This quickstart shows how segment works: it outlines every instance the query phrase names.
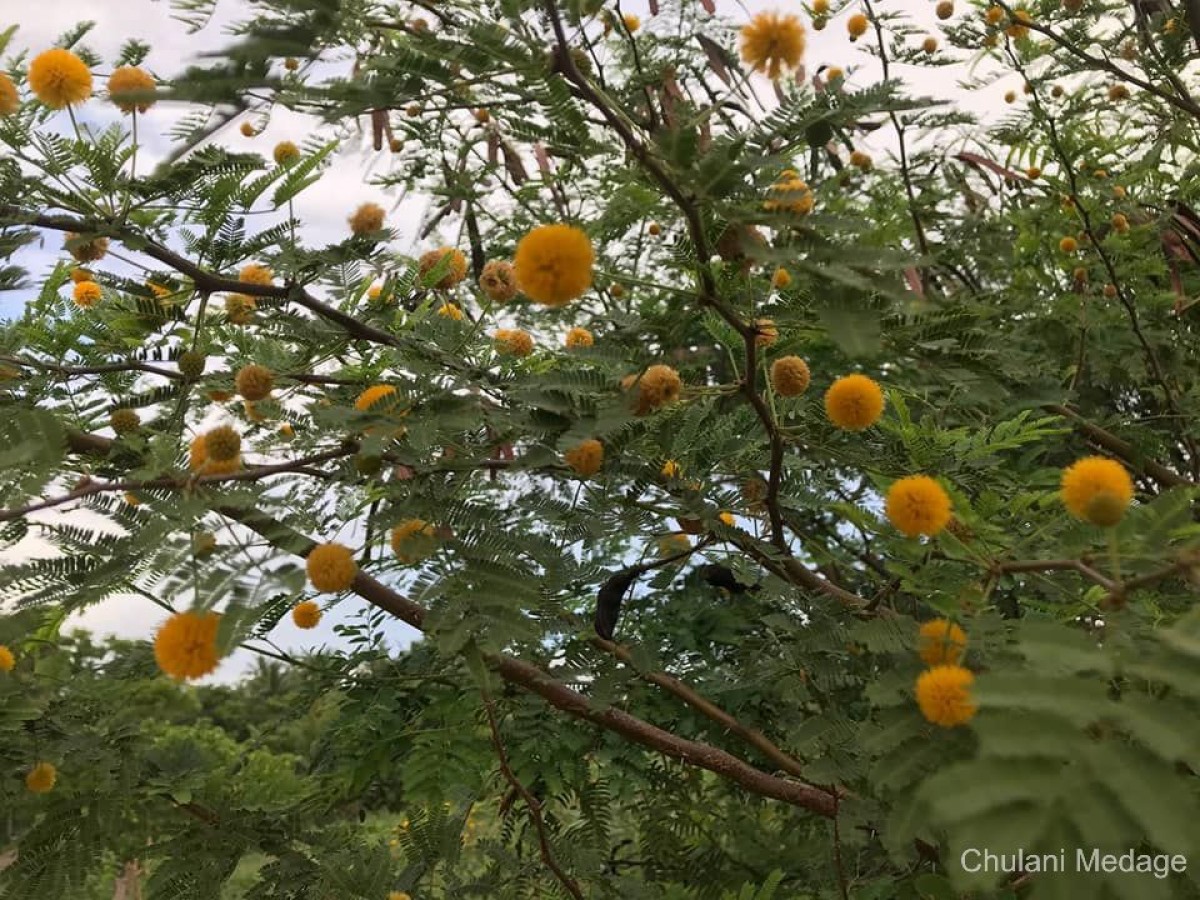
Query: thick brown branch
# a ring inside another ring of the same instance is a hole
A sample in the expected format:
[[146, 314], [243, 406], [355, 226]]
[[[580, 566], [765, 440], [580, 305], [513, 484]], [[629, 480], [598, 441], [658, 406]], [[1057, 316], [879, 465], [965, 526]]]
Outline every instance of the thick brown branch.
[[1158, 463], [1141, 457], [1131, 444], [1083, 418], [1079, 413], [1062, 404], [1049, 404], [1042, 407], [1049, 412], [1070, 419], [1075, 427], [1095, 443], [1122, 459], [1135, 469], [1167, 488], [1194, 485], [1193, 482]]
[[[539, 696], [558, 709], [618, 734], [634, 742], [694, 766], [712, 771], [754, 793], [791, 804], [829, 818], [834, 814], [837, 796], [822, 788], [769, 774], [716, 747], [681, 737], [618, 709], [598, 707], [585, 696], [567, 687], [536, 666], [503, 654], [486, 654], [484, 658], [504, 679]], [[268, 515], [239, 507], [217, 507], [216, 511], [259, 534], [277, 548], [305, 558], [315, 545], [314, 541]], [[425, 630], [426, 610], [360, 570], [351, 589], [364, 599], [421, 631]], [[72, 430], [68, 432], [68, 443], [77, 452], [104, 456], [113, 442], [109, 439]], [[857, 604], [863, 601], [851, 595]]]
[[782, 770], [796, 777], [804, 777], [802, 763], [782, 750], [760, 731], [750, 728], [679, 680], [663, 672], [643, 671], [638, 668], [628, 648], [615, 642], [596, 637], [591, 640], [595, 645], [614, 656], [638, 672], [639, 677], [664, 689], [711, 720], [722, 726], [755, 748]]
[[[710, 745], [683, 738], [618, 709], [597, 706], [585, 696], [567, 687], [536, 666], [503, 654], [484, 654], [488, 664], [506, 680], [539, 696], [558, 709], [621, 735], [631, 741], [684, 762], [716, 773], [759, 795], [783, 801], [828, 817], [833, 814], [835, 797], [825, 790], [811, 785], [778, 777], [754, 768], [731, 754]], [[364, 599], [419, 630], [424, 630], [428, 611], [360, 570], [351, 589]], [[265, 514], [238, 508], [218, 508], [219, 512], [255, 531], [279, 548], [305, 557], [315, 544], [311, 540]]]

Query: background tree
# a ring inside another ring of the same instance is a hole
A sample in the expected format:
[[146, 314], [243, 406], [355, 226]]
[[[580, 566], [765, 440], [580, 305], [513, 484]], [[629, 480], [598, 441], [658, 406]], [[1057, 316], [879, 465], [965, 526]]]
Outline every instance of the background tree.
[[[4, 542], [35, 534], [61, 553], [4, 567], [0, 670], [7, 850], [0, 897], [141, 891], [148, 897], [706, 897], [1195, 896], [1198, 874], [970, 872], [963, 850], [1039, 853], [1190, 854], [1196, 847], [1200, 623], [1194, 611], [1197, 361], [1191, 340], [1198, 217], [1190, 210], [1198, 109], [1188, 90], [1195, 43], [1181, 9], [1096, 2], [936, 9], [949, 51], [929, 42], [899, 5], [855, 3], [725, 22], [710, 1], [653, 2], [646, 20], [605, 4], [538, 0], [433, 4], [263, 1], [223, 56], [163, 84], [138, 67], [146, 49], [132, 40], [118, 60], [94, 59], [81, 28], [0, 80], [0, 218], [6, 255], [47, 235], [65, 246], [18, 319], [0, 329]], [[380, 183], [438, 199], [412, 256], [394, 245], [381, 204], [349, 209], [342, 241], [309, 246], [290, 204], [336, 163], [335, 142], [236, 155], [220, 145], [232, 109], [249, 135], [274, 108], [302, 109], [370, 138], [394, 163]], [[236, 690], [170, 685], [211, 672], [229, 649], [266, 635], [285, 614], [303, 626], [337, 603], [363, 609], [348, 653], [274, 660]], [[972, 59], [1020, 80], [995, 128], [908, 88], [894, 68]], [[63, 615], [126, 591], [165, 607], [153, 647], [62, 637]], [[137, 157], [138, 110], [166, 99], [191, 103], [175, 153], [150, 171]], [[880, 73], [802, 68], [811, 29], [842, 28]], [[83, 128], [71, 111], [106, 101], [128, 112], [128, 126]], [[379, 637], [386, 616], [426, 633], [408, 653], [392, 655]], [[350, 74], [329, 76], [318, 60], [349, 54]], [[43, 510], [86, 510], [88, 519], [44, 519]], [[202, 22], [211, 1], [177, 4]]]

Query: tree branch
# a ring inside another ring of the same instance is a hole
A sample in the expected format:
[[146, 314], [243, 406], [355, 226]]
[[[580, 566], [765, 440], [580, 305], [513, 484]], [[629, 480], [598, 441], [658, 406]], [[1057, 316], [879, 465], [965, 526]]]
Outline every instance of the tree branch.
[[582, 900], [584, 896], [576, 882], [561, 868], [553, 854], [541, 812], [542, 806], [540, 802], [518, 778], [511, 768], [495, 716], [493, 701], [485, 691], [484, 696], [484, 705], [490, 729], [492, 742], [497, 754], [500, 769], [505, 778], [524, 800], [538, 836], [539, 847], [542, 860], [572, 897]]

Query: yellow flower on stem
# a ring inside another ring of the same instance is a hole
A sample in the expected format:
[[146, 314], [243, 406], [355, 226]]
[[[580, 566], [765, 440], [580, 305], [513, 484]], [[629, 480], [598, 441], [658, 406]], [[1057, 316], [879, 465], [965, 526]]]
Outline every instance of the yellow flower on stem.
[[741, 58], [755, 71], [764, 73], [773, 80], [778, 79], [783, 73], [799, 67], [805, 48], [805, 30], [799, 18], [794, 15], [783, 15], [772, 12], [761, 12], [741, 29]]
[[15, 114], [18, 110], [20, 105], [20, 99], [15, 85], [7, 74], [0, 72], [0, 116], [7, 116]]
[[513, 263], [517, 286], [535, 302], [550, 306], [561, 306], [581, 296], [592, 284], [592, 273], [595, 257], [590, 238], [581, 229], [565, 224], [551, 224], [537, 227], [525, 235], [518, 244]]
[[896, 528], [909, 537], [920, 535], [934, 536], [945, 528], [950, 519], [951, 500], [939, 483], [928, 476], [916, 475], [899, 479], [889, 489], [886, 500], [886, 515]]
[[216, 642], [220, 615], [214, 611], [202, 612], [185, 611], [173, 615], [158, 629], [154, 641], [154, 655], [159, 668], [168, 675], [178, 680], [198, 678], [208, 674], [217, 668], [219, 658]]
[[916, 694], [919, 707], [924, 717], [931, 723], [948, 728], [967, 723], [974, 717], [978, 708], [972, 697], [971, 690], [974, 680], [973, 673], [959, 665], [940, 665], [927, 670], [918, 677], [916, 684]]
[[28, 71], [28, 83], [37, 98], [51, 108], [58, 109], [78, 104], [88, 99], [92, 93], [92, 73], [82, 59], [72, 52], [63, 48], [52, 48], [41, 53], [31, 61]]
[[1128, 472], [1120, 463], [1103, 457], [1094, 456], [1079, 460], [1063, 471], [1061, 482], [1061, 496], [1069, 511], [1077, 518], [1101, 527], [1110, 527], [1118, 523], [1123, 516], [1134, 495], [1134, 485]]
[[57, 770], [53, 764], [43, 761], [36, 764], [26, 775], [25, 782], [27, 790], [32, 793], [39, 794], [47, 793], [53, 789], [57, 779]]
[[967, 641], [966, 634], [960, 626], [942, 617], [922, 623], [919, 629], [919, 657], [929, 666], [949, 664], [957, 664], [961, 659], [965, 651]]
[[402, 521], [393, 528], [390, 535], [390, 543], [397, 560], [403, 565], [413, 565], [425, 559], [434, 553], [437, 547], [437, 537], [434, 528], [424, 520], [415, 518]]
[[141, 68], [134, 66], [123, 66], [113, 71], [108, 80], [108, 91], [110, 100], [114, 103], [125, 113], [138, 112], [145, 113], [155, 102], [153, 95], [156, 86], [154, 78]]
[[604, 460], [604, 449], [600, 441], [595, 439], [587, 439], [564, 453], [564, 458], [569, 467], [577, 474], [583, 477], [587, 477], [596, 474], [602, 468]]
[[319, 591], [333, 593], [344, 591], [350, 588], [358, 572], [358, 566], [350, 549], [338, 543], [333, 542], [316, 545], [306, 558], [306, 569], [311, 585]]
[[318, 604], [313, 601], [302, 601], [293, 608], [291, 614], [294, 624], [298, 627], [306, 630], [314, 628], [318, 625], [322, 617], [322, 613]]
[[880, 386], [873, 380], [863, 374], [852, 374], [839, 379], [832, 384], [825, 396], [826, 413], [834, 425], [845, 430], [862, 431], [879, 421], [884, 407], [884, 398]]

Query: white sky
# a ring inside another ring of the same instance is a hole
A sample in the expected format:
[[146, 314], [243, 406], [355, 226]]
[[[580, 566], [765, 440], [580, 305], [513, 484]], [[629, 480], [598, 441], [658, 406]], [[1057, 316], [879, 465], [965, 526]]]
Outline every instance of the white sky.
[[[246, 0], [221, 0], [217, 19], [199, 34], [188, 34], [184, 25], [173, 19], [167, 0], [0, 0], [0, 31], [14, 23], [21, 26], [8, 53], [24, 50], [34, 53], [54, 44], [56, 37], [84, 19], [98, 23], [84, 43], [109, 63], [129, 37], [146, 41], [154, 48], [144, 65], [164, 79], [205, 52], [230, 42], [222, 27], [245, 13]], [[310, 243], [342, 238], [346, 217], [360, 203], [371, 200], [389, 207], [398, 200], [367, 184], [376, 166], [387, 165], [389, 154], [345, 144], [329, 172], [297, 200], [296, 209]], [[851, 70], [850, 83], [864, 86], [879, 75], [877, 65], [846, 38], [845, 13], [831, 21], [823, 32], [809, 30], [806, 62], [810, 73], [822, 64], [837, 64]], [[148, 637], [163, 617], [160, 610], [138, 597], [109, 600], [93, 607], [77, 618], [78, 623], [95, 631], [130, 637]], [[260, 136], [245, 139], [237, 130], [243, 119], [235, 119], [216, 139], [234, 150], [256, 151], [267, 155], [279, 140], [292, 140], [299, 144], [313, 135], [316, 123], [301, 115], [279, 112]], [[331, 627], [355, 614], [363, 605], [353, 600], [344, 603], [314, 631], [302, 632], [285, 619], [272, 634], [279, 646], [294, 650], [325, 643], [341, 645]], [[161, 102], [140, 120], [144, 164], [152, 165], [170, 149], [164, 135], [182, 112]], [[894, 74], [910, 81], [916, 90], [939, 96], [965, 96], [954, 88], [956, 79], [965, 75], [964, 65], [934, 70], [897, 67]], [[881, 11], [901, 10], [914, 15], [927, 31], [912, 38], [917, 44], [925, 32], [939, 36], [940, 53], [953, 53], [942, 39], [931, 0], [882, 0], [875, 6]], [[388, 221], [402, 233], [393, 250], [412, 253], [417, 227], [426, 205], [423, 198], [410, 198]], [[728, 0], [717, 0], [719, 12], [739, 22], [761, 9], [804, 13], [799, 2], [755, 0], [734, 7]], [[20, 260], [32, 270], [35, 279], [60, 253], [61, 237], [49, 234], [44, 247]], [[121, 118], [111, 104], [94, 102], [81, 108], [81, 123], [103, 126]], [[986, 111], [1001, 108], [1000, 96], [1014, 81], [1010, 78], [973, 97], [973, 105]], [[242, 651], [225, 662], [214, 679], [226, 681], [251, 664], [250, 654]], [[27, 298], [18, 292], [0, 293], [0, 318], [18, 315]], [[622, 10], [640, 15], [645, 29], [655, 27], [646, 0], [624, 0]], [[399, 622], [389, 634], [401, 643], [410, 640], [415, 632]], [[882, 154], [891, 143], [886, 129], [870, 139]], [[756, 87], [763, 99], [771, 97], [770, 83], [760, 79]], [[978, 14], [964, 1], [957, 15]], [[24, 555], [32, 549], [24, 545], [5, 555]]]

